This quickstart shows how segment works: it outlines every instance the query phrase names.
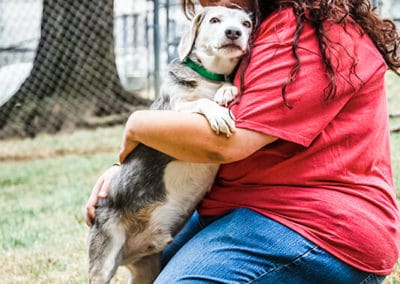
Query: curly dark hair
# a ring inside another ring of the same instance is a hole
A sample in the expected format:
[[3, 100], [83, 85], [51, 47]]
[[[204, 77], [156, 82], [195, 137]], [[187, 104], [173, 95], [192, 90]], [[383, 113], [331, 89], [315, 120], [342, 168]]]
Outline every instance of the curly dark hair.
[[[297, 51], [297, 46], [301, 33], [306, 22], [310, 23], [314, 29], [317, 37], [322, 58], [327, 73], [330, 79], [329, 84], [325, 90], [325, 101], [334, 98], [336, 93], [335, 69], [328, 56], [328, 51], [332, 43], [326, 33], [324, 23], [328, 21], [339, 24], [355, 23], [361, 27], [361, 31], [367, 34], [372, 40], [384, 59], [389, 69], [393, 71], [400, 76], [400, 37], [394, 22], [388, 19], [383, 19], [375, 13], [375, 9], [371, 4], [369, 0], [271, 0], [267, 1], [263, 0], [258, 0], [253, 2], [253, 6], [252, 11], [254, 23], [254, 32], [255, 34], [260, 23], [273, 12], [282, 9], [290, 7], [292, 8], [296, 17], [297, 25], [292, 45], [292, 54], [296, 61], [290, 73], [287, 81], [282, 87], [282, 94], [285, 105], [291, 107], [286, 99], [286, 87], [295, 80], [297, 74], [301, 66], [301, 63]], [[195, 2], [190, 0], [181, 0], [182, 6], [187, 17], [192, 17], [195, 12]], [[244, 87], [244, 71], [247, 67], [250, 57], [250, 51], [242, 61], [242, 63], [238, 70], [241, 80], [241, 86], [242, 92]], [[353, 70], [356, 63], [354, 62]]]

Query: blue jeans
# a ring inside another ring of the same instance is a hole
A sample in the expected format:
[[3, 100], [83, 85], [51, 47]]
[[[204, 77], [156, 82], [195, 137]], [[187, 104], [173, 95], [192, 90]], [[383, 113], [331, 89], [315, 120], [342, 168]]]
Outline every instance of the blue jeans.
[[342, 262], [292, 230], [251, 210], [241, 208], [233, 211], [219, 218], [204, 218], [195, 213], [175, 239], [173, 243], [163, 251], [164, 268], [155, 282], [159, 284], [182, 283], [221, 283], [225, 284], [234, 283], [268, 283], [277, 284], [282, 283], [309, 284], [316, 283], [320, 284], [357, 283], [381, 283], [385, 277], [358, 270]]

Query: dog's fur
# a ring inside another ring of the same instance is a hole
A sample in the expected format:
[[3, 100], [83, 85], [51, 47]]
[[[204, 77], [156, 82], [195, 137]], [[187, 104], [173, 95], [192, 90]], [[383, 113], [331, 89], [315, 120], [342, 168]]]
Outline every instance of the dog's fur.
[[[88, 242], [89, 262], [89, 275], [91, 283], [109, 283], [119, 265], [126, 265], [132, 274], [133, 283], [152, 283], [160, 271], [160, 252], [171, 242], [173, 237], [192, 213], [196, 205], [212, 185], [219, 166], [215, 164], [206, 164], [181, 162], [143, 145], [139, 145], [128, 157], [112, 180], [107, 198], [98, 200], [95, 222], [90, 231]], [[224, 107], [236, 94], [238, 90], [229, 83], [206, 80], [182, 62], [186, 55], [210, 71], [227, 75], [232, 73], [241, 56], [246, 52], [248, 39], [251, 31], [251, 22], [249, 16], [242, 10], [219, 7], [204, 8], [194, 19], [190, 31], [182, 38], [179, 48], [180, 59], [171, 63], [162, 88], [162, 96], [152, 104], [152, 109], [198, 112], [205, 115], [214, 131], [228, 136], [235, 130], [234, 122], [230, 115], [229, 110]]]

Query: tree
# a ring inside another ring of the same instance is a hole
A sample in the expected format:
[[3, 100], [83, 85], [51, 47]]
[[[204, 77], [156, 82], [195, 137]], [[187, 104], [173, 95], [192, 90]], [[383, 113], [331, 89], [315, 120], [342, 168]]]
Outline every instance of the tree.
[[9, 101], [0, 108], [0, 138], [12, 136], [33, 136], [41, 132], [56, 132], [66, 129], [90, 125], [90, 121], [95, 117], [102, 117], [120, 113], [118, 122], [122, 122], [135, 107], [147, 106], [149, 101], [130, 93], [123, 89], [118, 76], [115, 62], [113, 28], [113, 0], [68, 0], [43, 0], [43, 9], [41, 27], [41, 35], [31, 73], [19, 90]]

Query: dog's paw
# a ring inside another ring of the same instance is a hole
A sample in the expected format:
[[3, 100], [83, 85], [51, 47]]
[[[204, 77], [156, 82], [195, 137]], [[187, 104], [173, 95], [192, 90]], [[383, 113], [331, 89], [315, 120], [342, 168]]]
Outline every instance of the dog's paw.
[[213, 131], [217, 134], [224, 134], [228, 137], [230, 137], [236, 130], [233, 113], [231, 113], [229, 109], [219, 106], [218, 105], [218, 109], [213, 110], [215, 111], [205, 112], [204, 114], [208, 120]]
[[238, 92], [238, 88], [229, 83], [225, 83], [222, 87], [219, 88], [214, 96], [214, 101], [220, 105], [223, 106], [227, 106], [229, 102], [230, 102], [237, 96]]

